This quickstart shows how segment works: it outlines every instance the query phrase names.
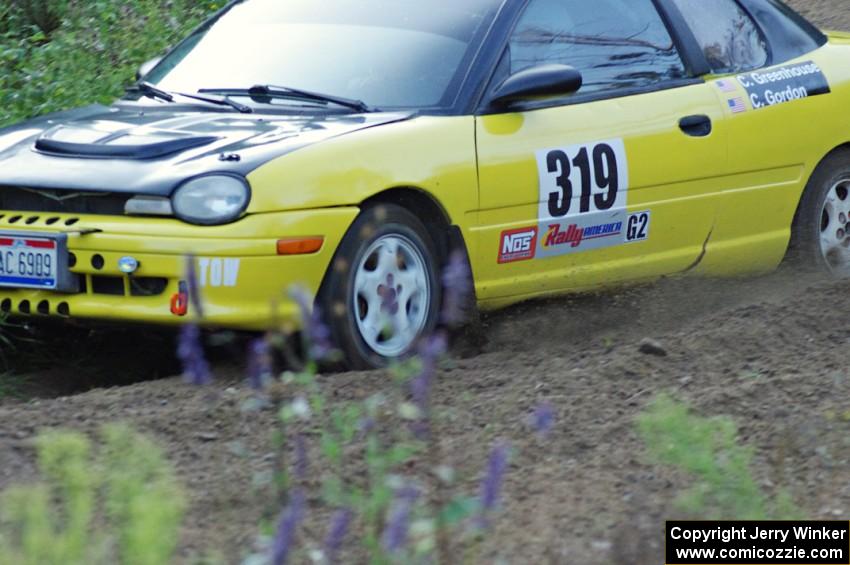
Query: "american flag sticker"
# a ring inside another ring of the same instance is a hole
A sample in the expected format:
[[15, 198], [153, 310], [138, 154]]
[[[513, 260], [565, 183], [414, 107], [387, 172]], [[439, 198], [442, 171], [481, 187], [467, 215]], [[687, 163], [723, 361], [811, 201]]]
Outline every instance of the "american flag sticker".
[[717, 87], [723, 92], [727, 93], [731, 93], [736, 91], [736, 87], [731, 81], [727, 80], [717, 80], [716, 83]]
[[730, 109], [734, 114], [745, 112], [747, 109], [743, 99], [744, 98], [738, 97], [727, 100]]

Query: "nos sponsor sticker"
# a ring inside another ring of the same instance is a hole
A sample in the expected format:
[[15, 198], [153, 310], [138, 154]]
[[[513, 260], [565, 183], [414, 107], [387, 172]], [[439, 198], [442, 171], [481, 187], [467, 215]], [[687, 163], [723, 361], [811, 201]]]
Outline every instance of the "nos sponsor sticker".
[[497, 263], [501, 264], [534, 259], [535, 257], [538, 232], [537, 226], [505, 231], [501, 233], [500, 251]]
[[754, 110], [802, 99], [812, 96], [827, 94], [831, 92], [827, 79], [818, 65], [810, 60], [806, 62], [738, 75], [737, 79], [747, 92], [750, 103]]

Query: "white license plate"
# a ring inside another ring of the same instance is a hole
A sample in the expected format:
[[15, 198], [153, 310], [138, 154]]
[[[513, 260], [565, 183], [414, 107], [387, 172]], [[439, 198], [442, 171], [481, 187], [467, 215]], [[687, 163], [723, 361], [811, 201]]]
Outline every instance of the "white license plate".
[[58, 285], [59, 273], [58, 259], [59, 251], [59, 245], [56, 239], [43, 237], [8, 235], [0, 234], [0, 287], [34, 288], [41, 289], [56, 289]]

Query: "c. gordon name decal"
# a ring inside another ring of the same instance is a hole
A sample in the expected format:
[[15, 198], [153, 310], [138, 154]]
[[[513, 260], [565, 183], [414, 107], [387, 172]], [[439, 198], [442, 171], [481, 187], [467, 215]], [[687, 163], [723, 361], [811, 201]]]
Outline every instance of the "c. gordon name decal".
[[813, 96], [827, 94], [831, 91], [827, 79], [818, 65], [810, 60], [806, 62], [738, 75], [737, 79], [747, 92], [751, 106], [755, 110]]

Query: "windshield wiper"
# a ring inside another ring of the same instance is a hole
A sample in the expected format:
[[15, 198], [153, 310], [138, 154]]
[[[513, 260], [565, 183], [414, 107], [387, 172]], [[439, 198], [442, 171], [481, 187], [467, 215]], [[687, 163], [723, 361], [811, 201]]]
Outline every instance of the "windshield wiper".
[[145, 81], [141, 81], [125, 89], [129, 93], [139, 93], [149, 98], [160, 99], [169, 102], [173, 102], [174, 96], [150, 83]]
[[240, 88], [220, 88], [200, 89], [199, 93], [215, 93], [227, 95], [235, 95], [248, 96], [255, 100], [262, 102], [264, 98], [285, 98], [334, 104], [364, 113], [377, 111], [362, 101], [288, 87], [269, 85], [255, 85], [248, 89]]
[[148, 82], [142, 81], [126, 89], [129, 93], [139, 93], [150, 98], [163, 100], [167, 102], [175, 102], [175, 96], [179, 96], [213, 104], [223, 106], [228, 106], [242, 113], [250, 113], [254, 110], [249, 106], [237, 102], [230, 99], [226, 96], [206, 96], [199, 94], [194, 94], [178, 92], [170, 92], [163, 90]]
[[237, 102], [225, 96], [206, 96], [198, 94], [193, 94], [178, 92], [174, 92], [174, 94], [184, 97], [209, 103], [222, 106], [226, 105], [242, 113], [252, 113], [253, 109], [249, 106]]

